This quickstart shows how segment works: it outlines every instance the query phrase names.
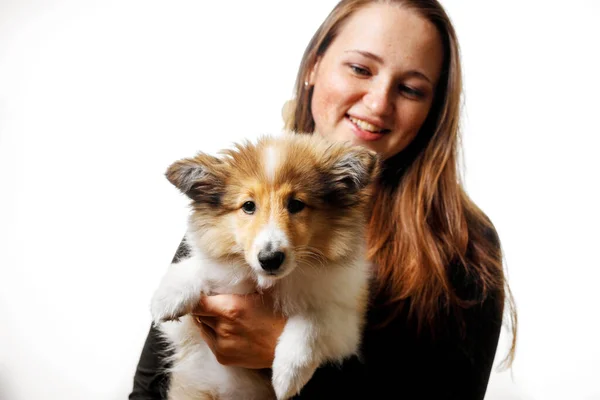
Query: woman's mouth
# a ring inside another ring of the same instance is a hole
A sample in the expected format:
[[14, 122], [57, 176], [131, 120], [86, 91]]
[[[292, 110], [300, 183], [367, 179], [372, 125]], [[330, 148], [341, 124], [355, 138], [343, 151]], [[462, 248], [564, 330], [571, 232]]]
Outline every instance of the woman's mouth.
[[353, 127], [354, 132], [360, 139], [368, 141], [372, 141], [380, 139], [380, 138], [391, 131], [388, 129], [383, 129], [361, 119], [346, 115], [347, 119]]

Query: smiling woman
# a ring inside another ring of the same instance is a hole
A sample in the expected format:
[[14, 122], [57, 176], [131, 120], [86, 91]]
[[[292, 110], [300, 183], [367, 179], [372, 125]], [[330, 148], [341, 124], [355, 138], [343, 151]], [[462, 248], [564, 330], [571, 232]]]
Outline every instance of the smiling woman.
[[[300, 392], [299, 398], [403, 398], [483, 400], [500, 336], [505, 301], [512, 321], [517, 317], [503, 271], [500, 241], [490, 220], [468, 197], [458, 177], [459, 116], [462, 82], [457, 40], [451, 22], [436, 0], [342, 0], [321, 25], [306, 48], [297, 76], [294, 98], [284, 108], [285, 127], [298, 133], [319, 135], [333, 141], [348, 142], [376, 151], [385, 160], [376, 182], [367, 236], [368, 254], [374, 266], [370, 306], [359, 357], [347, 359], [341, 367], [323, 364]], [[272, 308], [267, 294], [265, 302], [233, 295], [205, 296], [195, 311], [199, 330], [221, 364], [265, 370], [273, 366], [273, 352], [287, 319]], [[157, 342], [152, 330], [141, 358], [131, 399], [162, 398], [159, 381], [169, 378], [159, 372], [160, 358], [152, 348]], [[516, 327], [513, 323], [513, 344], [507, 360], [510, 364], [514, 353]]]
[[402, 8], [373, 4], [356, 13], [345, 22], [343, 29], [324, 54], [319, 55], [310, 72], [307, 83], [313, 87], [311, 106], [313, 118], [321, 134], [334, 140], [348, 141], [368, 147], [387, 157], [397, 154], [413, 140], [428, 114], [439, 78], [444, 54], [439, 34], [433, 24], [414, 13], [408, 13]]

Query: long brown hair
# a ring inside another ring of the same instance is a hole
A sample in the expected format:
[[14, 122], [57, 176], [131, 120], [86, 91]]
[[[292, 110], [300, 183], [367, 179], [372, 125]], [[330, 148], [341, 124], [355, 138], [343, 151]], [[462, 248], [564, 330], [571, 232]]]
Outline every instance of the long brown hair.
[[[502, 310], [506, 301], [512, 329], [512, 344], [504, 365], [509, 367], [514, 359], [517, 321], [514, 301], [504, 275], [500, 242], [492, 223], [465, 193], [458, 172], [459, 128], [462, 82], [458, 42], [451, 22], [441, 5], [435, 0], [342, 0], [332, 11], [314, 35], [305, 50], [297, 76], [294, 99], [284, 106], [285, 129], [310, 134], [316, 129], [311, 110], [312, 88], [305, 85], [310, 71], [335, 38], [344, 23], [353, 13], [367, 5], [377, 3], [395, 4], [414, 11], [435, 25], [441, 36], [444, 50], [444, 64], [432, 106], [427, 118], [413, 142], [398, 154], [386, 160], [374, 201], [368, 236], [369, 256], [376, 265], [376, 297], [385, 299], [384, 305], [391, 308], [390, 320], [408, 303], [408, 315], [415, 320], [418, 328], [435, 326], [442, 315], [450, 315], [460, 318], [460, 310], [490, 299]], [[473, 290], [468, 296], [455, 289], [456, 279], [461, 279], [460, 287], [467, 282]]]

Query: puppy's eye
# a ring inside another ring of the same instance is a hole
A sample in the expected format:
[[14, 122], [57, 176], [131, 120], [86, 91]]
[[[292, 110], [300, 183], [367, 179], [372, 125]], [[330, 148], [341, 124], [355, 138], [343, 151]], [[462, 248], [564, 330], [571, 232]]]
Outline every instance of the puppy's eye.
[[301, 211], [305, 208], [305, 203], [302, 202], [296, 199], [291, 199], [288, 203], [287, 208], [290, 213], [293, 214], [297, 213]]
[[255, 203], [251, 201], [246, 201], [242, 206], [242, 210], [247, 214], [254, 214], [256, 207]]

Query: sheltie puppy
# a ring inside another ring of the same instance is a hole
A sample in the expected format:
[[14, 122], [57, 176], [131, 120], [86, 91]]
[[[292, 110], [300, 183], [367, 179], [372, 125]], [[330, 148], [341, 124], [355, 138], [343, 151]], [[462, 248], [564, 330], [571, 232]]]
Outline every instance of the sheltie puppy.
[[[195, 157], [178, 161], [171, 165], [166, 173], [168, 180], [191, 199], [191, 213], [186, 234], [178, 252], [183, 259], [175, 260], [163, 278], [151, 301], [153, 321], [172, 350], [168, 396], [170, 400], [207, 399], [232, 400], [287, 399], [299, 393], [319, 366], [327, 362], [338, 362], [358, 352], [367, 305], [370, 264], [366, 260], [365, 230], [372, 183], [379, 167], [376, 154], [362, 147], [328, 142], [314, 135], [286, 133], [279, 136], [265, 136], [253, 143], [247, 142], [221, 152], [219, 157], [198, 153]], [[260, 292], [266, 289], [273, 295], [275, 308], [287, 317], [287, 322], [276, 346], [271, 378], [254, 370], [220, 365], [201, 337], [190, 313], [202, 296], [220, 293], [244, 294]]]

